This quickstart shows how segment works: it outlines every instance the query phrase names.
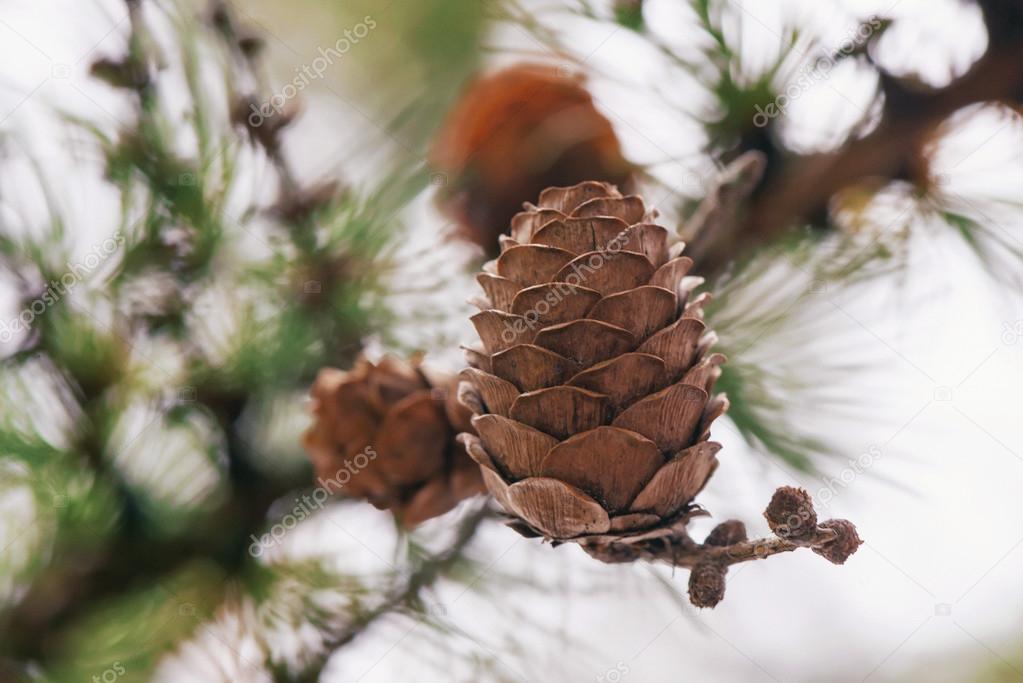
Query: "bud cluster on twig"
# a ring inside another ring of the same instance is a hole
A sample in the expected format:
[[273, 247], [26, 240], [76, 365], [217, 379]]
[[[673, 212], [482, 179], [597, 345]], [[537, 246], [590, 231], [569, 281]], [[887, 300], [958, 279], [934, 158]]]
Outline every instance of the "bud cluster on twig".
[[698, 607], [714, 607], [723, 597], [728, 566], [806, 547], [835, 564], [843, 564], [858, 548], [862, 542], [853, 523], [843, 519], [833, 519], [818, 523], [811, 497], [804, 489], [785, 486], [777, 489], [764, 513], [774, 537], [749, 540], [743, 522], [730, 519], [716, 526], [701, 545], [688, 536], [687, 521], [696, 514], [692, 510], [663, 532], [625, 541], [597, 539], [581, 544], [588, 554], [604, 562], [617, 563], [642, 560], [667, 562], [673, 566], [691, 569], [689, 592], [691, 602]]

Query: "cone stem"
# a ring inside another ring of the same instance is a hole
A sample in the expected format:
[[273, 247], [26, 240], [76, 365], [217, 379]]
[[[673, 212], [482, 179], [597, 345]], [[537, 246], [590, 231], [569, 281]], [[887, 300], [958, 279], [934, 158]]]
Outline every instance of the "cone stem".
[[635, 560], [662, 561], [676, 567], [691, 569], [702, 563], [713, 562], [725, 566], [764, 558], [781, 553], [790, 552], [802, 547], [821, 548], [836, 540], [837, 534], [833, 529], [819, 527], [807, 538], [797, 540], [773, 536], [757, 539], [741, 541], [727, 546], [714, 546], [695, 543], [682, 526], [674, 535], [653, 539], [645, 543], [610, 543], [600, 547], [590, 546], [585, 547], [586, 551], [595, 558], [608, 563], [630, 562]]

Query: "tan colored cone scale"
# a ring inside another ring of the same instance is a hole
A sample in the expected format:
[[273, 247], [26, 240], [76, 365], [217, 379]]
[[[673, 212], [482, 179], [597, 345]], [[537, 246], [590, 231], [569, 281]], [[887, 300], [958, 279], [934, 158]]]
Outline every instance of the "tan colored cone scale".
[[503, 239], [501, 254], [477, 277], [485, 295], [475, 301], [481, 310], [471, 318], [483, 344], [465, 350], [471, 368], [464, 371], [458, 397], [473, 413], [475, 433], [461, 436], [494, 498], [518, 521], [515, 528], [557, 540], [639, 539], [675, 523], [696, 511], [692, 501], [716, 468], [719, 445], [708, 441], [711, 422], [727, 410], [727, 398], [712, 393], [724, 356], [709, 352], [715, 340], [702, 319], [707, 295], [690, 296], [703, 280], [687, 276], [693, 264], [665, 228], [653, 224], [640, 196], [622, 196], [612, 185], [590, 181], [571, 187], [549, 189], [511, 221], [511, 236]]
[[321, 371], [312, 389], [314, 423], [303, 438], [321, 486], [348, 496], [366, 499], [380, 509], [391, 509], [406, 528], [451, 510], [459, 501], [484, 490], [478, 466], [467, 456], [464, 446], [455, 440], [456, 433], [471, 429], [468, 410], [455, 399], [457, 379], [449, 377], [428, 378], [416, 361], [407, 363], [386, 356], [376, 365], [361, 357], [350, 372], [329, 368]]

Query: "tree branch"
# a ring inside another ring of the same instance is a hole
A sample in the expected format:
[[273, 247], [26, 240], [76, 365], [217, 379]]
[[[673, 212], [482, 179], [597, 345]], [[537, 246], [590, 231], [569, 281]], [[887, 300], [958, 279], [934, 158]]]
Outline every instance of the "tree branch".
[[282, 672], [278, 680], [299, 683], [316, 681], [332, 654], [355, 639], [382, 617], [413, 605], [417, 600], [422, 590], [432, 585], [449, 569], [461, 559], [463, 552], [485, 520], [494, 517], [495, 513], [487, 502], [462, 520], [452, 541], [443, 551], [426, 559], [403, 581], [398, 583], [379, 604], [359, 617], [346, 628], [334, 634], [325, 642], [323, 651], [296, 677]]
[[639, 560], [666, 562], [674, 567], [692, 569], [707, 562], [715, 562], [725, 566], [761, 559], [802, 548], [821, 549], [835, 541], [839, 536], [833, 528], [819, 526], [807, 538], [793, 539], [776, 536], [740, 541], [724, 546], [695, 543], [682, 525], [675, 534], [646, 543], [634, 544], [605, 544], [583, 547], [589, 554], [599, 560], [610, 563], [632, 562]]
[[775, 239], [803, 221], [823, 214], [835, 193], [870, 178], [897, 179], [916, 166], [921, 148], [935, 128], [954, 113], [971, 105], [988, 102], [1021, 102], [1023, 94], [1023, 12], [1013, 0], [978, 0], [989, 32], [989, 48], [967, 73], [943, 88], [921, 90], [877, 67], [885, 100], [882, 118], [874, 131], [865, 136], [849, 140], [832, 152], [786, 157], [780, 154], [768, 154], [769, 163], [766, 173], [745, 213], [747, 220], [738, 222], [734, 230], [717, 235], [711, 244], [701, 246], [700, 258], [696, 259], [702, 275], [719, 274], [737, 254]]

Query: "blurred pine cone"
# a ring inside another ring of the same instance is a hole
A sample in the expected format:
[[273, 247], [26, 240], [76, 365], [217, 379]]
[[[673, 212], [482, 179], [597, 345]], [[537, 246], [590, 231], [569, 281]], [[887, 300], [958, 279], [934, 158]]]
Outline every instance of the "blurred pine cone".
[[439, 199], [442, 210], [459, 224], [459, 236], [481, 246], [489, 256], [498, 253], [498, 237], [505, 230], [511, 217], [522, 208], [523, 197], [536, 197], [545, 187], [574, 184], [591, 178], [623, 186], [636, 168], [624, 159], [616, 134], [608, 119], [596, 110], [591, 96], [577, 76], [564, 74], [552, 65], [521, 64], [479, 79], [470, 85], [447, 116], [430, 153], [431, 167], [442, 175], [445, 186]]
[[391, 509], [404, 526], [411, 527], [450, 510], [461, 500], [484, 491], [478, 469], [454, 435], [471, 428], [468, 411], [455, 401], [455, 377], [428, 378], [416, 358], [409, 364], [387, 356], [376, 365], [361, 357], [350, 372], [331, 368], [321, 370], [312, 388], [314, 423], [303, 438], [321, 487], [353, 497], [365, 499], [380, 509]]
[[476, 414], [472, 421], [478, 435], [462, 435], [471, 456], [480, 463], [487, 488], [509, 513], [522, 521], [517, 528], [556, 540], [572, 539], [593, 547], [605, 541], [625, 542], [665, 531], [698, 510], [690, 503], [716, 468], [719, 444], [708, 441], [710, 424], [728, 408], [725, 395], [710, 396], [725, 357], [708, 352], [716, 338], [702, 320], [707, 294], [688, 300], [703, 278], [687, 277], [693, 260], [681, 255], [682, 243], [669, 247], [669, 231], [646, 221], [652, 219], [639, 196], [622, 196], [612, 185], [589, 181], [572, 187], [542, 191], [538, 205], [516, 215], [500, 256], [486, 265], [478, 280], [486, 294], [472, 320], [482, 340], [483, 350], [466, 350], [472, 367], [464, 371], [458, 398]]

